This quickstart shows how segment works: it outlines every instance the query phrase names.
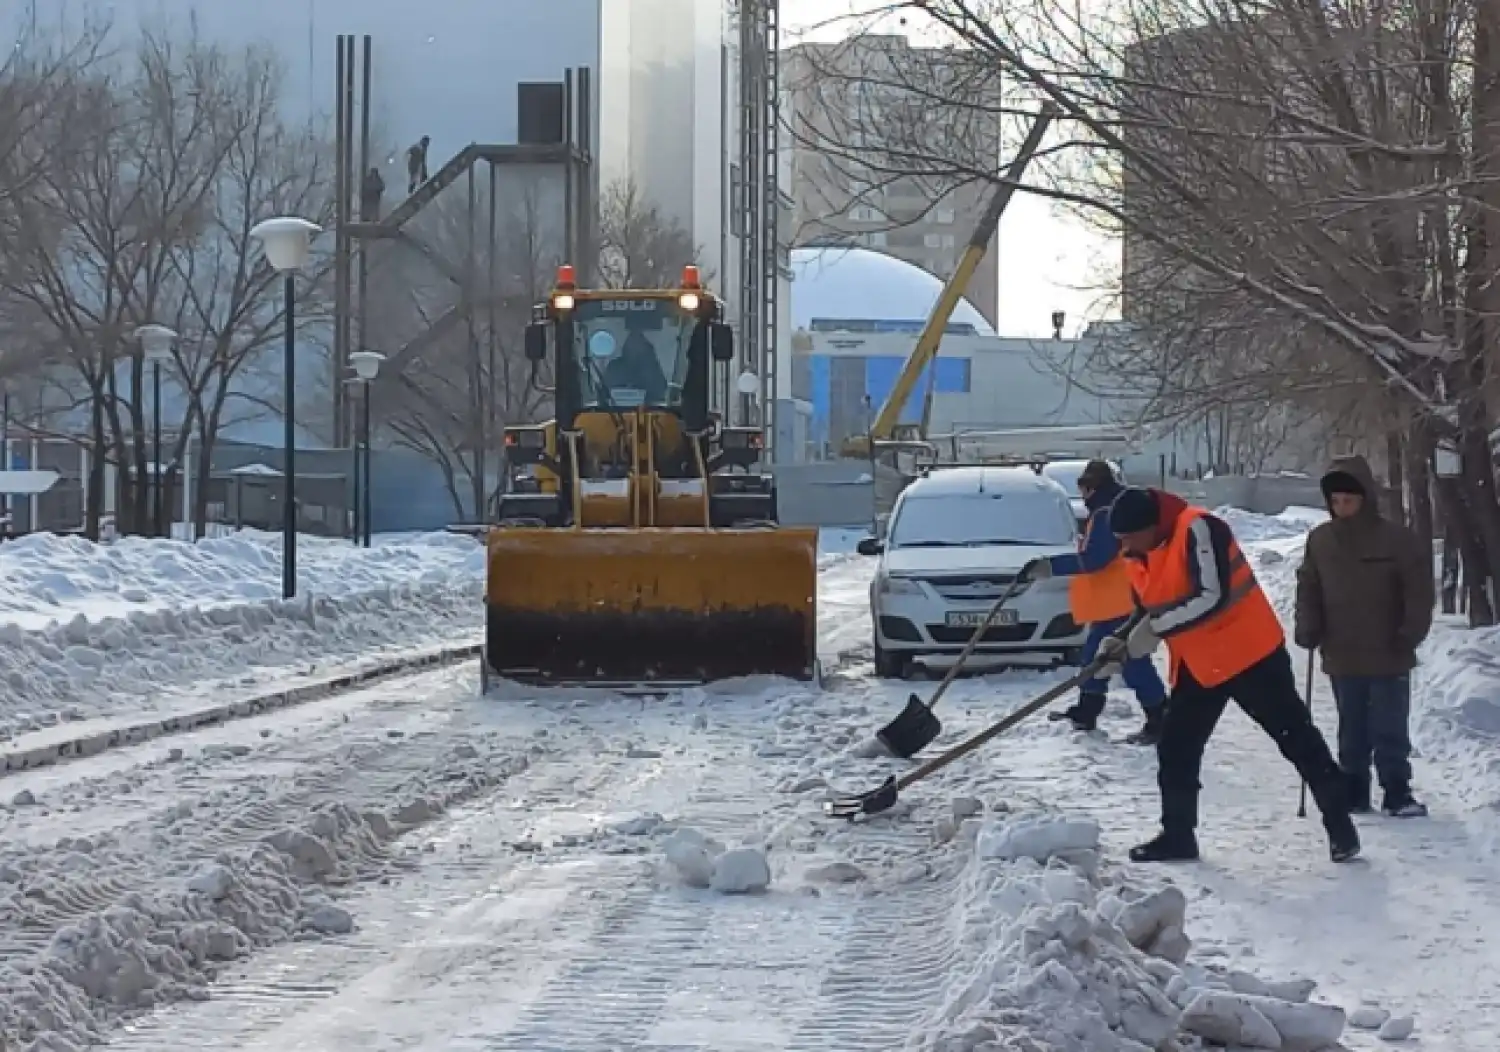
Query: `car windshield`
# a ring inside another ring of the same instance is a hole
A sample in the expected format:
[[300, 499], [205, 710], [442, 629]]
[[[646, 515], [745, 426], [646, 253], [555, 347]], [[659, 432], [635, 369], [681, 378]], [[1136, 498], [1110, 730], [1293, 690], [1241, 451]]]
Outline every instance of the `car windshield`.
[[578, 301], [574, 314], [573, 359], [579, 371], [582, 404], [586, 407], [631, 408], [641, 405], [680, 407], [688, 360], [688, 348], [697, 319], [682, 312], [673, 299], [624, 298]]
[[1069, 546], [1074, 540], [1076, 525], [1070, 506], [1059, 496], [1033, 492], [910, 498], [904, 501], [891, 527], [889, 547], [962, 547], [1005, 544], [1051, 546]]

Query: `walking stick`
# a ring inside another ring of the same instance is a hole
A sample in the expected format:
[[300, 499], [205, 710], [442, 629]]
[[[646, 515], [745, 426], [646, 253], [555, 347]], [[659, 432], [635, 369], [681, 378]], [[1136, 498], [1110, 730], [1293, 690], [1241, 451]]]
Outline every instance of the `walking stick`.
[[[1306, 702], [1311, 720], [1315, 672], [1316, 651], [1310, 648], [1307, 652], [1306, 693]], [[1307, 781], [1302, 779], [1300, 786], [1297, 818], [1307, 818]]]

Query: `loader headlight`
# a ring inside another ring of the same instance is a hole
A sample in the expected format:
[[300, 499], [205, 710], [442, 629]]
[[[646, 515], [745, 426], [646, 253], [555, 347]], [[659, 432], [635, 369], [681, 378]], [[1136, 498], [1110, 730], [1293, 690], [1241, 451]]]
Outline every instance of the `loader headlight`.
[[555, 311], [570, 311], [574, 309], [575, 305], [575, 299], [573, 295], [565, 293], [555, 295], [552, 299], [552, 305]]
[[881, 575], [878, 579], [878, 592], [885, 595], [922, 595], [923, 591], [919, 583], [913, 580], [885, 575]]
[[679, 298], [679, 306], [685, 312], [692, 313], [696, 313], [700, 306], [700, 297], [695, 293], [682, 293]]
[[542, 449], [545, 445], [545, 435], [541, 429], [527, 428], [523, 429], [508, 429], [504, 434], [504, 444], [509, 448], [527, 450]]
[[761, 450], [764, 445], [764, 434], [759, 428], [723, 428], [721, 435], [723, 448], [727, 450]]

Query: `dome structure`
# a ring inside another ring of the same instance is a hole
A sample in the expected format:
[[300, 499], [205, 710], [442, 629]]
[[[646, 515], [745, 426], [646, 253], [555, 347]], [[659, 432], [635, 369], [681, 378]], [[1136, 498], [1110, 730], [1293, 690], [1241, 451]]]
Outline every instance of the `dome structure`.
[[[859, 332], [922, 327], [945, 282], [922, 268], [888, 254], [860, 247], [833, 246], [796, 248], [791, 251], [791, 312], [793, 329], [833, 331], [843, 328]], [[971, 326], [978, 335], [995, 336], [993, 328], [971, 301], [961, 299], [949, 325]]]

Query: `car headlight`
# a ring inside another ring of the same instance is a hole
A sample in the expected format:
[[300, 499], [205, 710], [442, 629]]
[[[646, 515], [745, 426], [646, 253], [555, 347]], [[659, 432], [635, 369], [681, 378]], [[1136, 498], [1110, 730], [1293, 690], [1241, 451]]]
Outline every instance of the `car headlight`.
[[915, 581], [907, 579], [882, 575], [877, 581], [877, 590], [880, 594], [891, 595], [919, 595], [924, 594], [920, 584]]

